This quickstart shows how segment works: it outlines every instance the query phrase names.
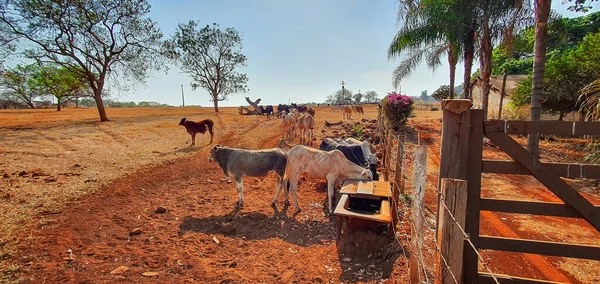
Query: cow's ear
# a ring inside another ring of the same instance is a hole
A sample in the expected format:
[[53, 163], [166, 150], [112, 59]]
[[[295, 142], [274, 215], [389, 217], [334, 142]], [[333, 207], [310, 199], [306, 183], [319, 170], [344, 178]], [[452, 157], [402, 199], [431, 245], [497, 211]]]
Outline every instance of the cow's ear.
[[212, 152], [217, 152], [219, 147], [222, 146], [218, 144], [214, 146], [212, 150], [214, 151]]

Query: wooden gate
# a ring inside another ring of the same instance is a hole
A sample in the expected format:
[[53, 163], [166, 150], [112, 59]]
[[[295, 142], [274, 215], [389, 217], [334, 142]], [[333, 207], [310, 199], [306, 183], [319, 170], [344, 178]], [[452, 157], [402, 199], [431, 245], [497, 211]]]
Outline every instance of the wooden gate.
[[[559, 177], [572, 178], [593, 178], [600, 179], [600, 165], [552, 163], [541, 163], [508, 134], [540, 134], [573, 137], [589, 135], [600, 136], [600, 122], [527, 121], [517, 121], [483, 120], [483, 110], [471, 109], [471, 102], [467, 100], [446, 100], [442, 102], [443, 114], [442, 139], [439, 178], [454, 178], [467, 180], [468, 191], [465, 230], [474, 246], [479, 250], [484, 249], [585, 259], [600, 260], [600, 246], [583, 245], [479, 235], [480, 211], [488, 211], [563, 217], [583, 218], [600, 232], [600, 207], [593, 205]], [[565, 203], [537, 202], [481, 198], [481, 173], [532, 175]], [[551, 282], [503, 275], [499, 276], [478, 271], [478, 256], [471, 246], [464, 245], [463, 278], [464, 283], [494, 283], [496, 278], [502, 283], [553, 283]], [[488, 138], [515, 161], [482, 160], [484, 136]]]

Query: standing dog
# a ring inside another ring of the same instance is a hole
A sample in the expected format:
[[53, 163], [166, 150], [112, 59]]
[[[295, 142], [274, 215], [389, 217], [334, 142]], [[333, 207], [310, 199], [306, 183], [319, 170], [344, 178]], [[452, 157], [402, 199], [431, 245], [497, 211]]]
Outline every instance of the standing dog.
[[197, 133], [199, 133], [203, 134], [208, 130], [210, 134], [210, 140], [209, 144], [212, 144], [213, 140], [214, 133], [213, 132], [213, 127], [214, 123], [212, 120], [208, 119], [197, 122], [190, 121], [185, 118], [182, 118], [179, 124], [185, 127], [187, 131], [192, 137], [192, 146], [195, 145], [195, 137]]

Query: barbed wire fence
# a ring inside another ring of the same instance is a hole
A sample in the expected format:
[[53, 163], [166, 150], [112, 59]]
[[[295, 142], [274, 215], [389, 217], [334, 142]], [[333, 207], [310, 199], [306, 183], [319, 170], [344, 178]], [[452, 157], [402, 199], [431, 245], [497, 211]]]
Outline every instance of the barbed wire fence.
[[[392, 183], [394, 196], [391, 203], [396, 210], [392, 210], [395, 214], [394, 237], [400, 246], [409, 272], [410, 283], [462, 283], [461, 274], [453, 272], [457, 269], [452, 267], [452, 263], [445, 257], [442, 249], [436, 240], [437, 230], [435, 222], [437, 210], [432, 210], [424, 205], [423, 198], [425, 193], [443, 196], [443, 192], [427, 179], [426, 174], [427, 157], [426, 159], [427, 146], [415, 151], [420, 142], [420, 136], [416, 144], [407, 142], [399, 135], [394, 136], [384, 123], [380, 112], [378, 122], [378, 131], [380, 136], [383, 154], [384, 177]], [[449, 215], [452, 222], [460, 231], [463, 237], [460, 241], [465, 241], [475, 252], [480, 262], [489, 273], [495, 283], [500, 283], [467, 234], [445, 202], [444, 198], [440, 198], [437, 207], [441, 206], [445, 213]], [[417, 151], [424, 151], [424, 160], [421, 156], [419, 162], [415, 156]], [[410, 247], [409, 253], [411, 260], [407, 258], [406, 247]], [[408, 177], [410, 168], [414, 173], [413, 178]], [[412, 187], [411, 191], [409, 186], [404, 187], [405, 179]], [[432, 216], [427, 216], [426, 208]], [[449, 278], [442, 276], [449, 273]], [[411, 195], [404, 191], [410, 191]]]

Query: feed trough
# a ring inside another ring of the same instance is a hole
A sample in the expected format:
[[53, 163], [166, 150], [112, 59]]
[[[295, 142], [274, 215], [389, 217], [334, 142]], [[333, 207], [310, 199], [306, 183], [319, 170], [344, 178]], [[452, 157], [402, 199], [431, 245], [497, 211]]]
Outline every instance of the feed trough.
[[337, 241], [340, 237], [343, 223], [350, 218], [355, 218], [388, 224], [392, 221], [390, 209], [390, 202], [388, 198], [391, 196], [391, 192], [389, 183], [384, 181], [346, 181], [342, 187], [340, 192], [341, 196], [339, 201], [335, 209], [334, 213], [337, 217]]

